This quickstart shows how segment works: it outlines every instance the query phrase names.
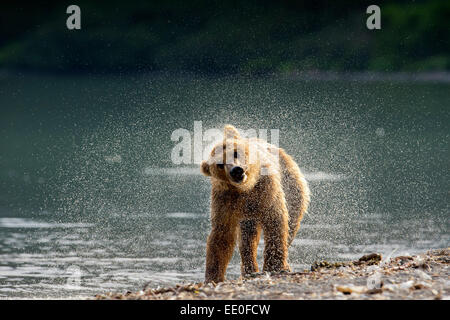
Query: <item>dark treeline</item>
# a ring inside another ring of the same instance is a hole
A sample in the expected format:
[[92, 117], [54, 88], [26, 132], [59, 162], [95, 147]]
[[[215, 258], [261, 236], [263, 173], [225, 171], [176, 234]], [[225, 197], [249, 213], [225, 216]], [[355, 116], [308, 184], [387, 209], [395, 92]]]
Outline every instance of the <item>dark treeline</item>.
[[[308, 70], [358, 71], [433, 71], [450, 69], [450, 2], [441, 0], [391, 1], [323, 0], [307, 1], [282, 0], [250, 1], [201, 0], [127, 1], [81, 1], [34, 1], [29, 3], [14, 1], [0, 3], [0, 67], [53, 72], [122, 72], [163, 71], [215, 73], [250, 73], [285, 72]], [[375, 3], [381, 7], [381, 30], [367, 30], [366, 25], [366, 7]], [[76, 3], [81, 9], [81, 30], [67, 30], [66, 25], [66, 7]]]

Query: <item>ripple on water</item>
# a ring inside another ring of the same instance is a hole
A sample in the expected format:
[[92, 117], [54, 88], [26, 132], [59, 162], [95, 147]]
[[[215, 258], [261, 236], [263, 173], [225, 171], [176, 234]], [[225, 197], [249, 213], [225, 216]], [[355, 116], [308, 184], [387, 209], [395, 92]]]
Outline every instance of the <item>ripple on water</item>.
[[83, 223], [56, 223], [42, 222], [30, 219], [22, 218], [15, 218], [5, 217], [0, 219], [0, 228], [31, 228], [35, 229], [54, 228], [86, 228], [94, 225], [93, 224]]

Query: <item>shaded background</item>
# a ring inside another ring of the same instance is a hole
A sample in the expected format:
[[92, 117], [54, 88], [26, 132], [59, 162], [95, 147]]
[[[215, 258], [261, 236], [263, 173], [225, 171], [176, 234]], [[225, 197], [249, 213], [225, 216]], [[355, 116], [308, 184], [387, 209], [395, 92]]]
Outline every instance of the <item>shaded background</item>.
[[[355, 1], [98, 1], [80, 1], [82, 30], [66, 29], [66, 7], [72, 3], [49, 1], [28, 4], [20, 2], [0, 3], [0, 297], [84, 297], [110, 290], [118, 291], [142, 289], [143, 285], [156, 286], [203, 280], [206, 238], [209, 231], [209, 181], [201, 175], [197, 165], [176, 167], [169, 157], [175, 142], [170, 140], [171, 132], [182, 127], [192, 132], [194, 121], [202, 121], [204, 130], [230, 123], [242, 129], [280, 129], [280, 146], [291, 154], [305, 173], [313, 195], [310, 209], [290, 250], [290, 265], [299, 272], [318, 260], [350, 260], [375, 251], [387, 256], [419, 252], [449, 246], [450, 134], [449, 1], [380, 1], [382, 30], [366, 29], [366, 8], [373, 2]], [[239, 256], [236, 252], [227, 272], [230, 279], [239, 277]]]
[[170, 0], [160, 1], [76, 1], [82, 12], [82, 28], [78, 32], [66, 29], [66, 8], [73, 3], [58, 1], [36, 1], [25, 5], [18, 1], [0, 4], [0, 67], [10, 67], [51, 72], [136, 72], [162, 70], [210, 73], [254, 73], [287, 72], [307, 70], [326, 70], [349, 71], [365, 70], [380, 71], [413, 71], [450, 70], [449, 40], [450, 2], [438, 0], [416, 1], [376, 1], [382, 12], [382, 30], [367, 30], [366, 25], [366, 8], [373, 3], [369, 1], [296, 1], [292, 0], [272, 1], [213, 1], [199, 0], [193, 1]]

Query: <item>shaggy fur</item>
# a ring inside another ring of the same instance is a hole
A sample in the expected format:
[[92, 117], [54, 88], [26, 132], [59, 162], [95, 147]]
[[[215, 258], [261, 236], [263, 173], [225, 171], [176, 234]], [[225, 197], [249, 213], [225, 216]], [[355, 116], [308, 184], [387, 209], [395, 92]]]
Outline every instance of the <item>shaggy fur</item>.
[[[233, 126], [227, 125], [225, 129], [224, 140], [216, 145], [211, 152], [209, 159], [201, 164], [202, 173], [211, 178], [212, 187], [211, 202], [211, 217], [212, 229], [207, 242], [205, 282], [224, 282], [227, 266], [232, 256], [237, 239], [242, 262], [241, 271], [243, 276], [259, 271], [257, 261], [257, 249], [262, 230], [265, 244], [263, 271], [275, 271], [290, 270], [287, 260], [289, 246], [298, 231], [302, 219], [307, 210], [310, 198], [308, 185], [299, 168], [292, 158], [282, 149], [256, 138], [244, 139]], [[236, 165], [244, 171], [242, 181], [236, 182], [230, 172]]]

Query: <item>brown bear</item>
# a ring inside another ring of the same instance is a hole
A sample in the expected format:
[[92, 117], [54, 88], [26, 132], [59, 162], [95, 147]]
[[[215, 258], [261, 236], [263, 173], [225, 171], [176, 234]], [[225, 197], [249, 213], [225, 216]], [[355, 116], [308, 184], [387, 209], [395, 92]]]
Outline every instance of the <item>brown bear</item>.
[[213, 148], [208, 160], [201, 162], [201, 172], [211, 178], [212, 187], [211, 200], [211, 217], [212, 229], [207, 241], [205, 281], [218, 283], [225, 280], [226, 268], [232, 256], [237, 238], [241, 257], [241, 272], [243, 276], [259, 271], [257, 263], [257, 251], [261, 230], [264, 234], [264, 272], [291, 271], [287, 261], [288, 249], [300, 226], [300, 222], [307, 210], [310, 200], [310, 193], [307, 183], [298, 166], [284, 150], [257, 138], [242, 138], [235, 127], [227, 125], [224, 130], [224, 139]]

